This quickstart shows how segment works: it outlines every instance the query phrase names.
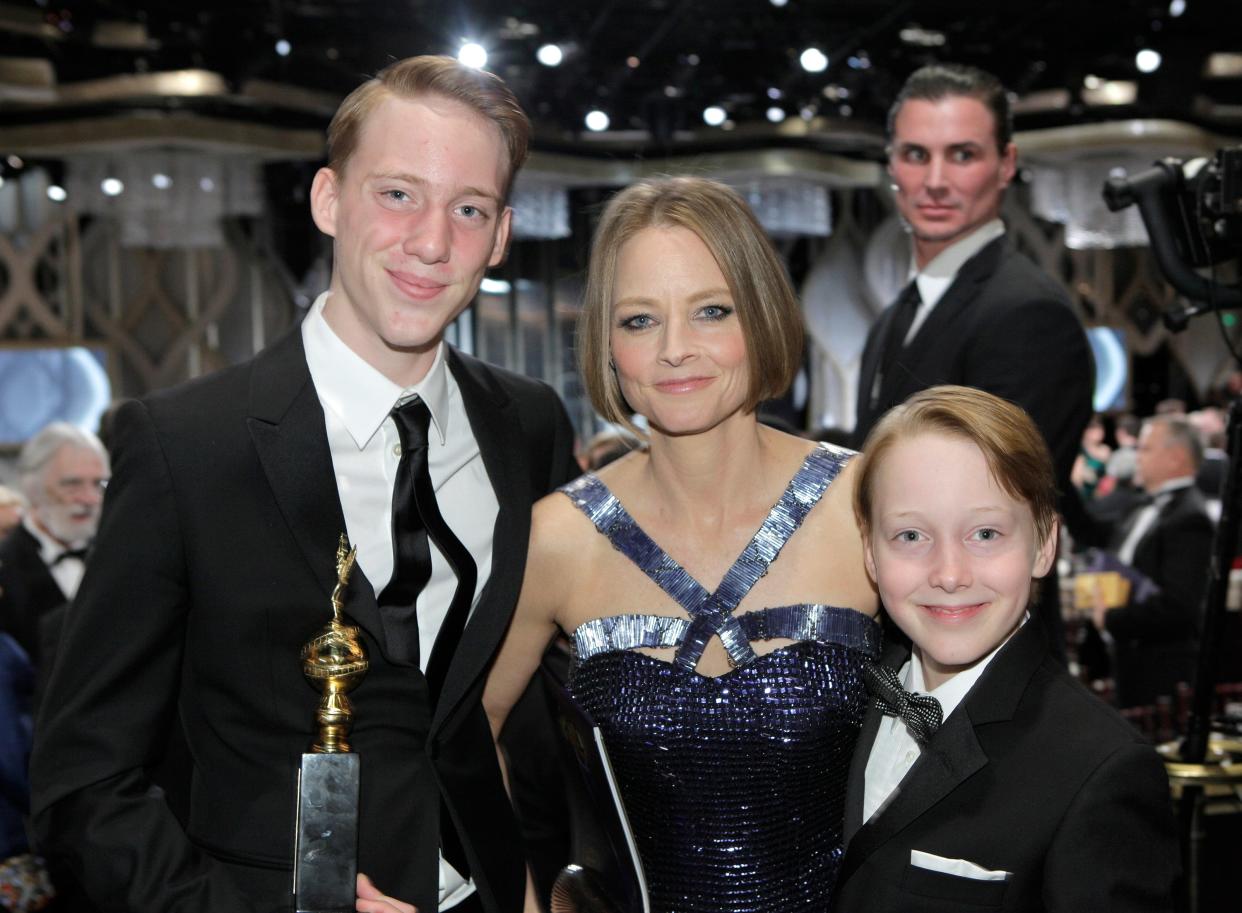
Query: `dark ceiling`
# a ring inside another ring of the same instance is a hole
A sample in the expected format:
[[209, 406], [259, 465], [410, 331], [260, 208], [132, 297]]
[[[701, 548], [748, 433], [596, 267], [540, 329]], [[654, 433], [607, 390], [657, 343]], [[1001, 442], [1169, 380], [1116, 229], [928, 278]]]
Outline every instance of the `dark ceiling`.
[[[256, 80], [311, 89], [336, 99], [391, 59], [418, 53], [454, 53], [468, 37], [489, 49], [488, 68], [508, 80], [538, 124], [537, 145], [548, 150], [586, 147], [583, 115], [596, 106], [610, 116], [612, 140], [644, 152], [770, 141], [782, 132], [768, 121], [767, 109], [779, 106], [792, 120], [818, 117], [825, 123], [877, 132], [896, 89], [912, 69], [930, 60], [958, 60], [989, 68], [1020, 96], [1051, 98], [1020, 115], [1019, 127], [1137, 116], [1176, 116], [1235, 134], [1242, 131], [1242, 77], [1205, 73], [1209, 54], [1242, 50], [1242, 4], [1186, 0], [1056, 0], [1022, 3], [951, 0], [789, 0], [778, 6], [768, 0], [320, 0], [133, 2], [129, 0], [33, 0], [0, 3], [0, 58], [50, 61], [56, 87], [114, 75], [198, 68], [219, 73], [232, 88]], [[1138, 81], [1138, 96], [1133, 103], [1107, 107], [1085, 104], [1081, 92], [1092, 79]], [[0, 103], [0, 131], [4, 124], [67, 116], [66, 107], [7, 101]], [[251, 105], [234, 116], [310, 126], [323, 112]], [[826, 53], [829, 67], [821, 73], [806, 73], [798, 63], [801, 52], [812, 45]], [[1164, 61], [1153, 75], [1138, 74], [1134, 53], [1145, 46], [1159, 51]], [[565, 60], [555, 69], [536, 62], [535, 49], [549, 41], [565, 48]], [[729, 120], [717, 128], [703, 124], [703, 109], [723, 105]], [[288, 42], [287, 56], [277, 52], [280, 40]], [[229, 107], [227, 97], [209, 103]]]

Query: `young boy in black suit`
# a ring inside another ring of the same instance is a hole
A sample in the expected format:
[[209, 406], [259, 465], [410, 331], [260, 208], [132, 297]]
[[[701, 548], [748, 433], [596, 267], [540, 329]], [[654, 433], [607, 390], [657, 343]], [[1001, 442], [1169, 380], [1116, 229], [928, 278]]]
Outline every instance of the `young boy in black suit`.
[[838, 882], [837, 913], [901, 911], [1170, 911], [1178, 858], [1166, 776], [1157, 755], [1119, 715], [1099, 701], [1050, 658], [1040, 627], [1029, 614], [1032, 580], [1047, 573], [1055, 558], [1057, 525], [1053, 473], [1046, 445], [1024, 411], [990, 394], [964, 387], [940, 386], [917, 394], [883, 418], [868, 438], [859, 470], [855, 506], [864, 535], [866, 564], [891, 618], [912, 641], [913, 651], [891, 647], [868, 677], [875, 693], [854, 757], [846, 806], [847, 850]]

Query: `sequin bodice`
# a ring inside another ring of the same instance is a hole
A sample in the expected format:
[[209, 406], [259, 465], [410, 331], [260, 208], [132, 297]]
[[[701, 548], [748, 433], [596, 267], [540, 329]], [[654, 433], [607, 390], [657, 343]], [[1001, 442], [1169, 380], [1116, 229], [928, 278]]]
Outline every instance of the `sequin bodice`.
[[[591, 475], [563, 489], [613, 544], [687, 611], [688, 618], [641, 614], [612, 615], [583, 623], [573, 634], [575, 660], [570, 685], [574, 698], [602, 730], [646, 872], [653, 909], [659, 913], [818, 913], [828, 910], [841, 854], [845, 780], [866, 701], [860, 664], [880, 651], [877, 623], [852, 609], [820, 605], [780, 606], [737, 614], [734, 610], [776, 557], [851, 454], [823, 446], [812, 451], [753, 539], [713, 593], [709, 593], [647, 537], [608, 489]], [[711, 678], [694, 670], [710, 637], [719, 635], [735, 668]], [[784, 637], [797, 642], [757, 656], [751, 642]], [[638, 647], [673, 647], [676, 651], [672, 663], [634, 650]]]

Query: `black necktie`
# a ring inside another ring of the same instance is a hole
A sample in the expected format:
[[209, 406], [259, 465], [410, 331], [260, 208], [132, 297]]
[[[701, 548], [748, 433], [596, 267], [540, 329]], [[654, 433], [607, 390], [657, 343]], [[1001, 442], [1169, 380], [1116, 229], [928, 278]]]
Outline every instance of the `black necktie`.
[[920, 746], [924, 745], [942, 724], [943, 712], [938, 700], [930, 695], [909, 692], [903, 686], [894, 670], [881, 664], [868, 662], [863, 667], [863, 677], [869, 690], [875, 699], [878, 708], [886, 715], [898, 717], [905, 723], [910, 734]]
[[883, 348], [871, 395], [872, 405], [878, 404], [881, 388], [890, 375], [904, 347], [906, 338], [921, 302], [921, 298], [916, 281], [912, 280], [903, 290], [894, 305], [885, 336]]
[[419, 660], [418, 625], [414, 606], [431, 573], [431, 561], [428, 537], [434, 542], [457, 577], [457, 586], [428, 661], [426, 675], [433, 707], [440, 694], [448, 668], [466, 622], [477, 581], [477, 566], [466, 548], [450, 529], [440, 512], [428, 468], [427, 446], [430, 412], [422, 399], [414, 398], [394, 409], [393, 417], [402, 441], [403, 451], [394, 486], [393, 530], [395, 559], [394, 576], [379, 598], [381, 606], [397, 610], [385, 612], [387, 634], [394, 657], [416, 664]]

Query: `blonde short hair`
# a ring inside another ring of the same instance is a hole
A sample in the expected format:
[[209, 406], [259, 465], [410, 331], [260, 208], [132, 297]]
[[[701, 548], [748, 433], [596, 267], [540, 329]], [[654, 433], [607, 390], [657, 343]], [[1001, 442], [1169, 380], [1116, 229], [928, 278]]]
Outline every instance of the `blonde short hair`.
[[628, 409], [610, 363], [611, 318], [618, 254], [623, 245], [644, 229], [677, 227], [691, 230], [709, 249], [727, 282], [746, 343], [750, 382], [744, 410], [751, 411], [762, 401], [782, 394], [791, 384], [801, 364], [804, 332], [800, 308], [784, 267], [750, 208], [736, 191], [718, 182], [699, 177], [673, 177], [640, 182], [621, 191], [608, 203], [594, 236], [577, 336], [579, 366], [593, 407], [606, 420], [633, 428]]
[[329, 167], [338, 175], [342, 175], [357, 145], [362, 128], [369, 114], [385, 97], [414, 98], [424, 95], [434, 95], [463, 104], [497, 127], [508, 152], [508, 166], [503, 194], [507, 201], [515, 175], [527, 157], [531, 128], [529, 120], [514, 95], [501, 79], [493, 74], [464, 65], [451, 57], [440, 55], [423, 55], [400, 60], [381, 70], [375, 77], [356, 88], [340, 104], [328, 128], [328, 145]]
[[1046, 443], [1029, 415], [1015, 404], [975, 388], [942, 384], [917, 393], [884, 415], [866, 438], [858, 463], [854, 501], [855, 516], [866, 537], [871, 527], [876, 471], [886, 452], [900, 441], [930, 432], [966, 439], [979, 447], [997, 484], [1010, 496], [1028, 506], [1033, 517], [1038, 543], [1042, 545], [1055, 530], [1057, 495], [1052, 461]]

